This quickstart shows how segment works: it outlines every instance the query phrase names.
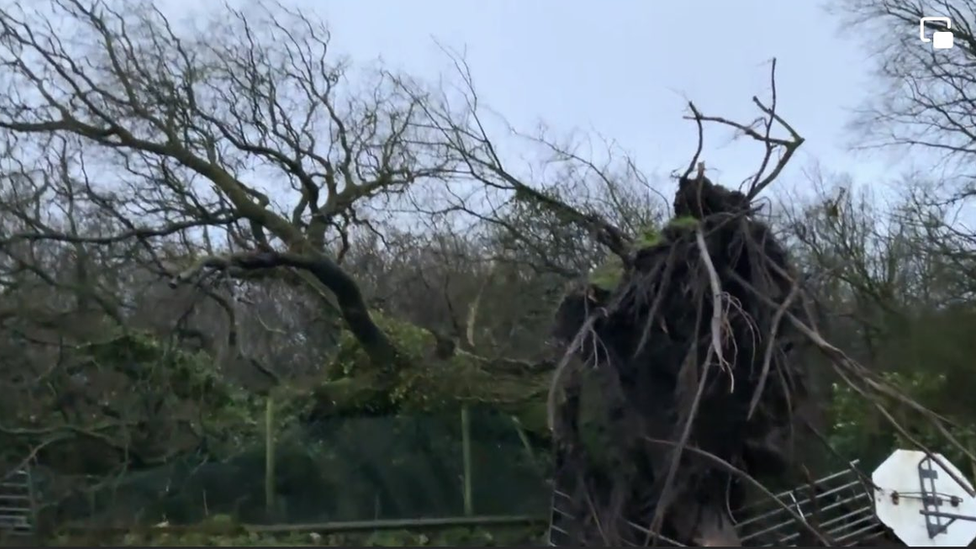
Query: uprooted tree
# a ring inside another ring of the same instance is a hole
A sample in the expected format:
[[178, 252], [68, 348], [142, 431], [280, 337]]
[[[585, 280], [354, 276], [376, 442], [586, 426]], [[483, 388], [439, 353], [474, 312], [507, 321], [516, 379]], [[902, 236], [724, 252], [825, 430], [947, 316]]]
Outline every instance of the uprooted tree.
[[[806, 344], [827, 356], [842, 379], [866, 399], [894, 398], [947, 433], [944, 421], [901, 395], [819, 336], [813, 302], [795, 269], [758, 217], [754, 199], [777, 178], [802, 140], [776, 112], [775, 90], [770, 105], [756, 101], [765, 119], [761, 129], [690, 110], [701, 137], [706, 122], [732, 126], [766, 148], [758, 173], [744, 193], [723, 190], [695, 171], [699, 152], [680, 179], [672, 223], [656, 231], [641, 222], [633, 225], [572, 201], [541, 181], [528, 182], [506, 166], [480, 118], [478, 100], [465, 66], [457, 64], [467, 91], [457, 103], [402, 76], [379, 70], [366, 80], [351, 79], [329, 56], [326, 30], [300, 14], [281, 9], [250, 14], [230, 11], [204, 34], [177, 30], [150, 4], [54, 2], [54, 16], [15, 8], [0, 13], [0, 127], [3, 137], [2, 175], [15, 191], [0, 196], [10, 224], [0, 227], [0, 244], [18, 265], [31, 265], [32, 243], [55, 242], [74, 247], [77, 254], [118, 245], [175, 288], [193, 286], [228, 312], [230, 352], [275, 379], [274, 368], [242, 353], [233, 308], [211, 289], [229, 279], [250, 285], [277, 278], [308, 290], [320, 308], [335, 311], [343, 329], [331, 367], [308, 391], [314, 400], [309, 412], [326, 416], [432, 410], [480, 401], [526, 419], [549, 416], [568, 469], [579, 481], [579, 501], [591, 503], [580, 522], [587, 542], [614, 545], [633, 536], [612, 524], [621, 515], [684, 541], [712, 541], [728, 533], [725, 493], [733, 477], [754, 485], [757, 471], [792, 467], [788, 441], [792, 416], [805, 404], [804, 369], [791, 355]], [[551, 227], [570, 227], [568, 241], [584, 232], [612, 254], [610, 268], [565, 300], [556, 320], [561, 355], [513, 358], [480, 352], [474, 337], [453, 338], [401, 321], [366, 303], [358, 282], [343, 265], [354, 230], [369, 231], [407, 208], [435, 217], [461, 214], [501, 228], [514, 242], [532, 248], [532, 234], [506, 223], [505, 211], [535, 212], [552, 220]], [[574, 413], [583, 378], [596, 378], [585, 400], [608, 443], [602, 456], [593, 455]], [[576, 165], [559, 176], [587, 173], [599, 184], [614, 187], [612, 177], [568, 150], [550, 147], [559, 161]], [[87, 213], [89, 224], [79, 228], [71, 214], [44, 209], [53, 196]], [[6, 435], [36, 435], [36, 430], [3, 428]], [[95, 306], [110, 310], [123, 307], [95, 299]]]
[[[906, 440], [924, 449], [886, 408], [893, 403], [918, 413], [959, 450], [966, 451], [948, 429], [950, 423], [899, 393], [875, 372], [870, 372], [824, 339], [818, 328], [823, 318], [805, 277], [793, 264], [769, 227], [758, 218], [757, 195], [776, 179], [803, 139], [776, 111], [775, 64], [773, 60], [772, 102], [754, 101], [763, 114], [761, 129], [703, 114], [690, 103], [691, 116], [701, 131], [704, 123], [724, 124], [763, 144], [765, 153], [745, 192], [730, 191], [707, 180], [702, 165], [693, 173], [702, 145], [680, 180], [674, 203], [675, 218], [657, 234], [644, 234], [638, 245], [614, 250], [613, 268], [566, 297], [556, 317], [557, 336], [568, 350], [556, 369], [549, 406], [558, 458], [557, 480], [576, 504], [566, 506], [578, 520], [567, 528], [584, 545], [645, 545], [660, 538], [695, 545], [740, 545], [729, 512], [742, 506], [749, 491], [772, 496], [755, 477], [773, 477], [804, 470], [814, 457], [798, 450], [797, 432], [823, 439], [813, 420], [821, 405], [809, 387], [811, 350], [826, 356], [835, 374], [860, 398], [872, 403]], [[784, 506], [810, 534], [813, 543], [834, 544], [812, 517], [800, 517]], [[775, 128], [787, 137], [774, 136]]]

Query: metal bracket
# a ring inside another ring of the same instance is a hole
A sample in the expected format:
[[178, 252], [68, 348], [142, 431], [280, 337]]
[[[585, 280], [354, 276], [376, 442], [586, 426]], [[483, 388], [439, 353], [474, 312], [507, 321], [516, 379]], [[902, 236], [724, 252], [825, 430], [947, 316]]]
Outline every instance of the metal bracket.
[[921, 490], [920, 494], [923, 508], [920, 512], [925, 518], [929, 539], [933, 539], [938, 535], [946, 532], [947, 528], [957, 520], [976, 521], [976, 517], [963, 515], [957, 513], [945, 512], [939, 508], [948, 503], [951, 507], [958, 507], [962, 501], [956, 496], [947, 496], [939, 494], [935, 486], [935, 482], [939, 475], [931, 456], [927, 456], [918, 463], [918, 473]]

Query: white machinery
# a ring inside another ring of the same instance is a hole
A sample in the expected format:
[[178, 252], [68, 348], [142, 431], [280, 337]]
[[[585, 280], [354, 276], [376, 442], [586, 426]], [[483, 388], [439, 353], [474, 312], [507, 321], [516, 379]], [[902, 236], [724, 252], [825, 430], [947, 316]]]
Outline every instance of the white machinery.
[[875, 486], [875, 511], [878, 519], [891, 529], [895, 535], [909, 547], [966, 547], [976, 538], [976, 495], [971, 484], [957, 468], [940, 454], [929, 455], [922, 451], [898, 449], [873, 472], [872, 481]]

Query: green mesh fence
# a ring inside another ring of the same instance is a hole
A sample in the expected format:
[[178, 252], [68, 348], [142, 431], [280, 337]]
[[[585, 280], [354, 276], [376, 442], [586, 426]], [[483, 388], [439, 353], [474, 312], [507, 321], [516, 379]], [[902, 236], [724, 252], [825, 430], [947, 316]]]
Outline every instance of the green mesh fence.
[[[464, 499], [465, 473], [460, 412], [435, 416], [342, 418], [305, 426], [300, 429], [280, 434], [275, 445], [274, 496], [270, 512], [265, 503], [265, 447], [257, 442], [222, 460], [212, 461], [196, 456], [183, 456], [163, 466], [121, 473], [113, 478], [84, 479], [60, 477], [51, 472], [39, 482], [40, 507], [48, 524], [82, 523], [94, 527], [157, 523], [192, 524], [216, 515], [226, 515], [239, 522], [276, 524], [463, 516], [465, 512]], [[546, 515], [550, 493], [545, 482], [548, 452], [533, 446], [510, 417], [473, 409], [469, 415], [471, 512], [478, 515]]]

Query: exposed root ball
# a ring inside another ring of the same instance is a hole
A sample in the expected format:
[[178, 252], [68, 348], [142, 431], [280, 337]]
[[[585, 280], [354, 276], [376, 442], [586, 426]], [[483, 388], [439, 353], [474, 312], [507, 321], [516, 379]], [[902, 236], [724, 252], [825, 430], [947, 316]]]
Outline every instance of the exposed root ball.
[[703, 450], [746, 472], [784, 472], [790, 462], [789, 443], [792, 412], [806, 399], [804, 370], [792, 356], [800, 340], [778, 311], [759, 301], [739, 280], [745, 280], [773, 302], [800, 308], [786, 252], [774, 239], [768, 227], [752, 218], [746, 196], [702, 180], [682, 180], [675, 201], [676, 220], [663, 229], [657, 242], [635, 252], [614, 288], [592, 284], [566, 297], [557, 314], [555, 334], [569, 349], [575, 359], [560, 377], [553, 426], [559, 450], [559, 482], [572, 484], [577, 516], [580, 542], [589, 545], [645, 544], [645, 535], [623, 526], [622, 518], [648, 528], [657, 520], [656, 531], [684, 543], [701, 544], [705, 539], [731, 535], [728, 513], [744, 497], [732, 473], [701, 457]]

